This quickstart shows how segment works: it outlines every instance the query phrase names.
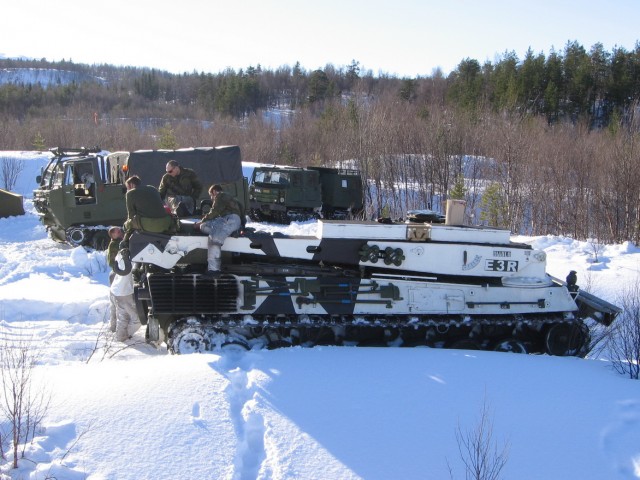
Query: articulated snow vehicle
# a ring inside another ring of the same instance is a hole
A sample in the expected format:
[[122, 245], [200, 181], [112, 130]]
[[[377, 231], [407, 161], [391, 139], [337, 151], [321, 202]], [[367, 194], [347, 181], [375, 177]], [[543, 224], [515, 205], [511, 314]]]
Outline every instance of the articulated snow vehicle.
[[249, 216], [257, 222], [266, 221], [284, 224], [288, 224], [292, 221], [302, 221], [315, 218], [332, 219], [352, 219], [361, 217], [364, 209], [363, 188], [361, 175], [358, 170], [352, 169], [321, 167], [295, 167], [275, 165], [264, 165], [254, 168], [249, 188], [250, 207]]
[[290, 236], [249, 230], [227, 238], [223, 247], [223, 273], [215, 279], [204, 275], [208, 237], [189, 229], [188, 220], [183, 220], [183, 232], [172, 236], [138, 232], [131, 237], [129, 251], [136, 279], [135, 297], [143, 320], [147, 321], [148, 341], [165, 342], [172, 353], [202, 352], [232, 346], [236, 348], [327, 345], [424, 346], [584, 356], [588, 349], [589, 331], [584, 321], [589, 318], [608, 326], [618, 313], [618, 308], [579, 289], [571, 279], [569, 285], [546, 274], [546, 253], [511, 241], [509, 231], [490, 228], [421, 223], [382, 223], [347, 221], [318, 221], [316, 236]]
[[107, 231], [110, 225], [122, 225], [127, 217], [124, 182], [131, 175], [139, 175], [144, 183], [158, 186], [165, 171], [165, 164], [170, 160], [177, 160], [182, 166], [194, 169], [204, 187], [199, 198], [195, 199], [197, 212], [203, 211], [212, 206], [207, 190], [211, 184], [220, 183], [228, 193], [234, 195], [244, 208], [248, 203], [248, 192], [247, 181], [242, 175], [242, 164], [239, 146], [186, 148], [175, 150], [146, 150], [115, 152], [105, 156], [99, 148], [51, 148], [52, 158], [37, 180], [39, 187], [34, 192], [34, 205], [42, 222], [46, 227], [52, 239], [75, 246], [89, 246], [100, 250], [105, 249], [109, 242]]

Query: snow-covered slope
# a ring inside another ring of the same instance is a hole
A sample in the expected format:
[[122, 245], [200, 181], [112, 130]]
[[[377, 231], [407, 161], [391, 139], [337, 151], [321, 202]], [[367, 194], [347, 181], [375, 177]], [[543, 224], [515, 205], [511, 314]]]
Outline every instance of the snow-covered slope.
[[65, 85], [73, 83], [94, 82], [104, 83], [104, 79], [79, 72], [55, 69], [35, 68], [4, 68], [0, 70], [0, 85], [4, 84], [33, 85], [39, 84], [43, 87]]

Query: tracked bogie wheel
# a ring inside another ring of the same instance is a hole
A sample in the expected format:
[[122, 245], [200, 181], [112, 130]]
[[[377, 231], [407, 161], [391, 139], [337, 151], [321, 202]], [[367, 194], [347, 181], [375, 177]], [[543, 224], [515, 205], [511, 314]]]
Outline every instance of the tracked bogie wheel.
[[518, 339], [512, 338], [508, 338], [498, 342], [494, 347], [494, 351], [500, 352], [521, 353], [527, 353], [527, 349], [524, 343]]
[[65, 232], [66, 240], [69, 244], [75, 246], [73, 247], [81, 246], [85, 244], [87, 239], [87, 232], [84, 228], [78, 227], [69, 227]]
[[248, 343], [242, 340], [237, 339], [233, 339], [223, 343], [220, 347], [220, 351], [224, 353], [242, 353], [251, 349]]
[[210, 349], [210, 341], [203, 328], [198, 325], [185, 324], [176, 330], [173, 331], [169, 341], [169, 349], [173, 354], [204, 353]]
[[585, 356], [588, 345], [588, 333], [581, 325], [569, 323], [559, 323], [550, 327], [545, 336], [545, 347], [546, 351], [549, 355], [560, 356]]

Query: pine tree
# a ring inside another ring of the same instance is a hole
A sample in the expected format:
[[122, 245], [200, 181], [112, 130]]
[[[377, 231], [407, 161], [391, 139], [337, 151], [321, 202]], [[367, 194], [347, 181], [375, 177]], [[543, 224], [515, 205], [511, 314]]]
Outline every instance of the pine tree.
[[464, 178], [462, 175], [458, 175], [454, 184], [452, 188], [449, 193], [449, 198], [457, 200], [464, 200], [465, 198], [466, 189], [464, 185]]
[[159, 129], [160, 136], [158, 142], [158, 148], [161, 149], [174, 150], [178, 148], [179, 144], [178, 144], [174, 130], [172, 129], [170, 125], [166, 125], [166, 126]]
[[35, 150], [39, 152], [46, 150], [46, 146], [44, 137], [43, 137], [39, 131], [34, 136], [32, 144]]
[[402, 81], [399, 92], [399, 97], [405, 101], [410, 102], [416, 99], [417, 95], [417, 81], [409, 78], [403, 78]]
[[347, 86], [351, 89], [359, 78], [360, 68], [359, 63], [354, 59], [348, 67], [346, 75]]
[[482, 210], [481, 212], [480, 219], [488, 224], [488, 225], [498, 227], [506, 227], [507, 211], [505, 201], [504, 192], [501, 185], [495, 181], [489, 185], [485, 190], [482, 196], [481, 205]]
[[315, 70], [311, 75], [309, 81], [309, 93], [308, 100], [311, 104], [317, 101], [324, 100], [330, 94], [329, 90], [330, 84], [329, 79], [324, 71], [320, 70]]

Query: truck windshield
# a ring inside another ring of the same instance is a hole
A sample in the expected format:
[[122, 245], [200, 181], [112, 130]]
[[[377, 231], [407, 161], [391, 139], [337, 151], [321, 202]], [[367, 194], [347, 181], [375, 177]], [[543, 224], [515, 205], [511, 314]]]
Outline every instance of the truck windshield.
[[255, 175], [255, 182], [262, 183], [278, 184], [282, 184], [289, 185], [289, 175], [287, 172], [269, 171], [271, 170], [263, 171], [257, 171]]
[[65, 174], [65, 170], [62, 165], [57, 164], [53, 172], [54, 176], [53, 181], [53, 186], [56, 187], [60, 187], [64, 184]]
[[46, 187], [50, 187], [53, 179], [54, 177], [55, 168], [55, 164], [52, 163], [48, 165], [48, 166], [44, 171], [42, 176], [41, 185]]

